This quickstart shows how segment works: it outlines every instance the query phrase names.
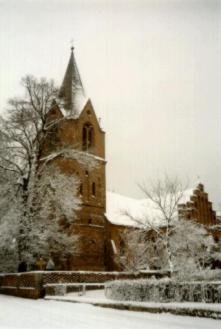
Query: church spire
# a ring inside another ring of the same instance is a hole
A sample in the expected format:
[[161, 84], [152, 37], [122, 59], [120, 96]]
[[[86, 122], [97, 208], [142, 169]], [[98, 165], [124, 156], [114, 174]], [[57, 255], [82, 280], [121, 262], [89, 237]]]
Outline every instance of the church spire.
[[82, 109], [83, 108], [79, 108], [81, 101], [81, 99], [85, 97], [83, 85], [80, 76], [75, 59], [74, 54], [74, 48], [72, 45], [71, 50], [71, 55], [69, 61], [63, 81], [62, 85], [59, 91], [59, 96], [63, 101], [63, 103], [64, 109], [68, 111], [70, 115], [77, 116]]

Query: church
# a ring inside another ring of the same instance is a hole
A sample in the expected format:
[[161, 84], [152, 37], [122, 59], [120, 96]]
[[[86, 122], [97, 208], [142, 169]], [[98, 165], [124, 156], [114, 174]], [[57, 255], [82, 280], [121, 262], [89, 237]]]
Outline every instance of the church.
[[[106, 165], [105, 154], [105, 133], [101, 127], [91, 100], [86, 97], [83, 86], [74, 55], [74, 49], [72, 46], [70, 57], [61, 87], [59, 91], [59, 102], [55, 102], [48, 113], [47, 120], [55, 122], [50, 132], [50, 137], [43, 146], [41, 156], [43, 158], [60, 149], [71, 148], [76, 149], [96, 161], [97, 165], [91, 170], [84, 166], [75, 159], [58, 156], [52, 160], [59, 168], [62, 172], [68, 175], [76, 175], [80, 180], [79, 193], [82, 202], [82, 206], [68, 233], [79, 236], [79, 247], [74, 255], [64, 263], [57, 269], [66, 270], [108, 271], [119, 270], [118, 266], [114, 261], [115, 255], [122, 252], [125, 247], [120, 234], [125, 230], [130, 230], [134, 228], [134, 224], [119, 212], [123, 209], [128, 210], [127, 206], [131, 207], [133, 204], [138, 210], [141, 205], [139, 200], [130, 199], [110, 192], [106, 193], [106, 178], [105, 169]], [[197, 219], [198, 222], [208, 227], [216, 226], [217, 222], [216, 214], [202, 184], [198, 184], [197, 188], [187, 192], [188, 196], [179, 206], [178, 213], [185, 216], [189, 219]], [[221, 234], [216, 230], [212, 233], [219, 241], [221, 238]]]

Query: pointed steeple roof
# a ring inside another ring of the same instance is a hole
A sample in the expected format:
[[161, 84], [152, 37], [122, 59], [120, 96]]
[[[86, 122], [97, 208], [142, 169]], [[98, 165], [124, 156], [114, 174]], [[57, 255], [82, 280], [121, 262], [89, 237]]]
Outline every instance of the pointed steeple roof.
[[82, 105], [82, 97], [84, 100], [84, 104], [85, 102], [85, 95], [83, 86], [77, 66], [74, 55], [74, 47], [71, 47], [71, 55], [69, 61], [63, 81], [62, 85], [59, 91], [59, 96], [63, 101], [63, 105], [64, 109], [69, 113], [67, 114], [74, 116], [78, 116], [80, 111], [83, 109], [79, 107]]

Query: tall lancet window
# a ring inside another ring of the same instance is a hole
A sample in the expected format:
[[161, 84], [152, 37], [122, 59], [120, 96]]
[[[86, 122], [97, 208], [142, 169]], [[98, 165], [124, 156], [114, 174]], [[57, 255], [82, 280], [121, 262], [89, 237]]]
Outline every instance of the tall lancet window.
[[94, 144], [94, 130], [92, 125], [88, 123], [86, 123], [83, 127], [82, 136], [82, 140], [83, 150], [86, 151], [90, 149]]

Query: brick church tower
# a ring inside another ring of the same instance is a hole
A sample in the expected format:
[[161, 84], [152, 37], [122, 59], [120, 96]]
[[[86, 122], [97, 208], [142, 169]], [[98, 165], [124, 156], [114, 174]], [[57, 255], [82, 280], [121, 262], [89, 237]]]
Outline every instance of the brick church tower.
[[82, 206], [70, 229], [71, 234], [76, 234], [79, 236], [78, 249], [75, 254], [62, 265], [60, 269], [73, 270], [104, 270], [104, 247], [106, 198], [105, 173], [105, 133], [101, 128], [92, 104], [90, 100], [86, 98], [74, 55], [74, 49], [72, 46], [70, 58], [59, 94], [60, 101], [60, 105], [54, 104], [48, 114], [48, 120], [55, 122], [51, 131], [50, 137], [44, 146], [43, 156], [60, 149], [77, 149], [85, 155], [92, 159], [96, 160], [96, 167], [91, 170], [86, 168], [76, 160], [67, 157], [57, 156], [53, 161], [60, 169], [64, 173], [68, 175], [77, 175], [80, 181], [79, 193], [82, 201]]

